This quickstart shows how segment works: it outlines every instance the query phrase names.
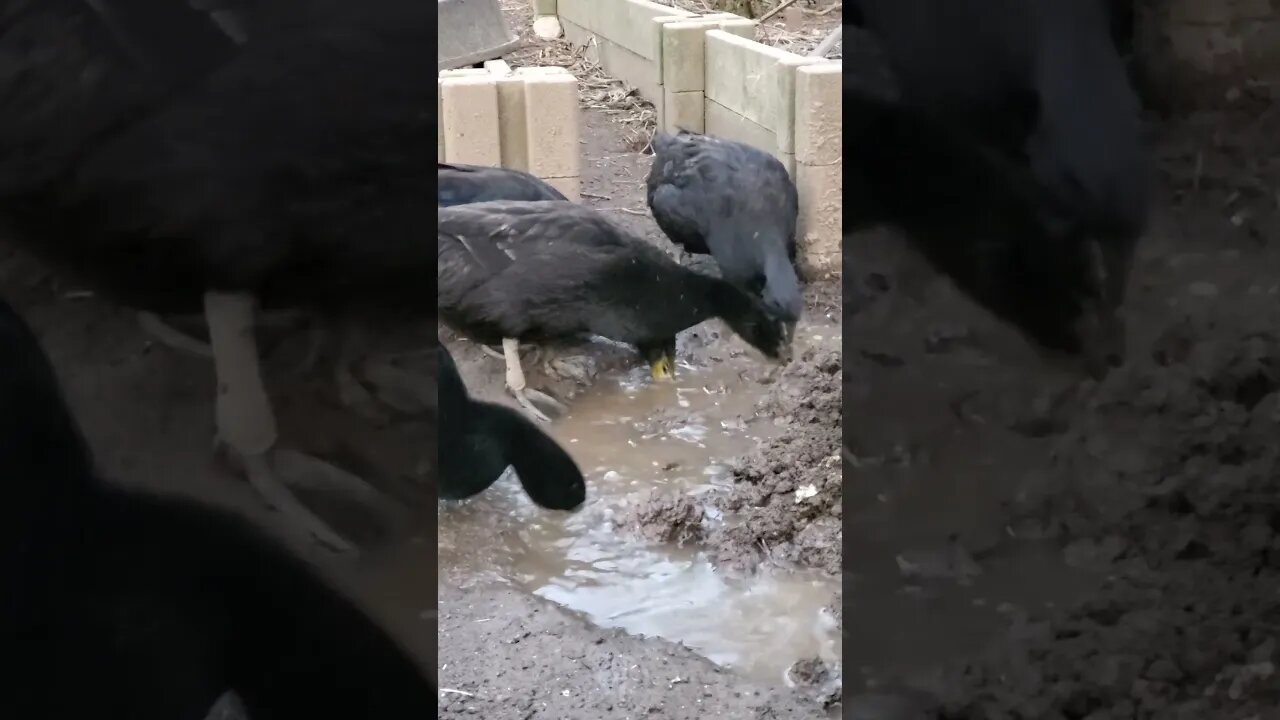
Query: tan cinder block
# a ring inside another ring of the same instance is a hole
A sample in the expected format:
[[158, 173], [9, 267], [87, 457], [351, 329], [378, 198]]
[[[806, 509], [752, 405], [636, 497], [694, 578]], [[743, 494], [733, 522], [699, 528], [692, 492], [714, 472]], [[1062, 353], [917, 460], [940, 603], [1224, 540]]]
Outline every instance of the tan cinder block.
[[704, 132], [704, 96], [701, 91], [673, 92], [664, 88], [664, 112], [662, 128], [665, 132], [673, 133], [681, 129], [700, 133]]
[[662, 27], [662, 83], [665, 89], [672, 92], [702, 91], [704, 87], [704, 78], [705, 70], [704, 61], [705, 33], [716, 25], [701, 21], [666, 22]]
[[499, 59], [494, 60], [489, 60], [484, 62], [483, 69], [488, 72], [499, 77], [511, 74], [513, 70], [505, 60]]
[[[778, 61], [777, 96], [781, 98], [796, 97], [797, 71], [802, 67], [827, 61], [819, 58], [811, 58], [789, 54]], [[780, 149], [790, 153], [795, 153], [796, 117], [797, 102], [793, 102], [779, 107], [775, 128]]]
[[558, 16], [561, 23], [564, 34], [564, 40], [568, 43], [576, 47], [580, 47], [586, 45], [591, 40], [592, 36], [590, 30], [575, 22], [566, 18], [564, 14]]
[[751, 145], [772, 154], [786, 165], [795, 157], [780, 150], [774, 132], [707, 98], [704, 102], [704, 132]]
[[616, 78], [637, 89], [641, 97], [656, 104], [661, 101], [661, 64], [639, 55], [611, 41], [597, 37], [598, 41], [597, 46], [599, 62], [609, 76]]
[[581, 181], [580, 177], [575, 176], [573, 177], [551, 177], [541, 178], [547, 183], [561, 192], [569, 200], [573, 202], [580, 202], [582, 197], [581, 194]]
[[536, 16], [553, 15], [558, 15], [558, 4], [557, 0], [532, 0], [532, 8]]
[[599, 5], [591, 30], [601, 37], [649, 60], [656, 61], [660, 58], [653, 53], [660, 47], [659, 26], [652, 21], [656, 17], [685, 15], [694, 18], [693, 13], [669, 6], [657, 4], [648, 0], [595, 0]]
[[840, 272], [841, 264], [842, 200], [842, 164], [815, 166], [799, 163], [795, 174], [800, 206], [797, 233], [798, 252], [801, 269], [809, 276], [831, 276]]
[[757, 123], [776, 132], [794, 103], [793, 96], [780, 96], [782, 69], [778, 61], [793, 54], [749, 40], [721, 30], [711, 30], [706, 33], [705, 60], [705, 92], [707, 97]]
[[748, 40], [755, 40], [758, 24], [756, 21], [745, 18], [735, 16], [734, 18], [722, 20], [717, 22], [717, 28]]
[[500, 157], [502, 167], [523, 170], [528, 170], [528, 135], [525, 125], [526, 112], [525, 95], [525, 75], [512, 74], [497, 78], [499, 117]]
[[565, 67], [558, 66], [529, 66], [516, 68], [512, 74], [498, 79], [498, 89], [500, 113], [501, 160], [504, 167], [529, 171], [529, 135], [526, 128], [526, 80], [531, 77], [557, 76], [567, 78], [574, 78]]
[[444, 78], [439, 85], [443, 104], [439, 117], [445, 137], [445, 155], [446, 161], [495, 166], [501, 163], [498, 96], [496, 80], [486, 71], [481, 77], [453, 76]]
[[576, 79], [571, 73], [531, 75], [523, 77], [525, 92], [525, 122], [527, 157], [527, 170], [540, 177], [578, 177], [579, 139], [579, 111]]
[[799, 163], [810, 165], [827, 165], [839, 162], [842, 157], [842, 62], [825, 62], [824, 63], [799, 67], [796, 74], [795, 103], [795, 154]]
[[654, 58], [659, 64], [659, 82], [665, 82], [661, 76], [663, 69], [661, 65], [661, 61], [663, 50], [664, 37], [663, 30], [666, 24], [692, 21], [688, 16], [680, 15], [664, 15], [653, 17], [650, 21], [655, 27], [655, 45], [651, 50], [650, 57]]
[[[596, 0], [557, 0], [557, 14], [563, 25], [566, 20], [572, 22], [576, 27], [589, 33], [595, 29], [595, 22], [602, 5], [609, 4]], [[566, 37], [568, 37], [568, 28], [566, 27]]]
[[438, 143], [438, 162], [445, 162], [446, 157], [445, 148], [445, 141], [444, 126], [442, 121], [443, 111], [443, 97], [442, 90], [443, 80], [438, 80], [437, 99], [437, 121]]

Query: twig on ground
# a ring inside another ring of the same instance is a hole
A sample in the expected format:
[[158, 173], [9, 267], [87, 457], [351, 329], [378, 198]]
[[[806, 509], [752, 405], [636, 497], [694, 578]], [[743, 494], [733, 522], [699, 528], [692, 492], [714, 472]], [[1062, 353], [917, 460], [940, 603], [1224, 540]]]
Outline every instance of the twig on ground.
[[763, 23], [779, 13], [786, 8], [794, 4], [797, 0], [784, 0], [784, 1], [760, 17], [756, 22]]
[[439, 691], [442, 694], [455, 694], [464, 696], [469, 697], [476, 697], [475, 693], [455, 689], [445, 688], [440, 688]]

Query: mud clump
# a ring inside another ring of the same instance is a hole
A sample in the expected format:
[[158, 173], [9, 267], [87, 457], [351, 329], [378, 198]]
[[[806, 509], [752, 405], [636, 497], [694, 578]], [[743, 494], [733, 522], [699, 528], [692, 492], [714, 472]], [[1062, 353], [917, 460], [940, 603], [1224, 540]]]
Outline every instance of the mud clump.
[[659, 491], [651, 494], [623, 518], [621, 525], [649, 541], [654, 543], [683, 545], [690, 542], [701, 542], [705, 535], [703, 522], [704, 512], [702, 505], [688, 495]]
[[1207, 329], [1183, 328], [1165, 335], [1152, 350], [1150, 363], [1117, 372], [1098, 388], [1053, 453], [1058, 489], [1021, 505], [1015, 525], [1060, 540], [1070, 561], [1104, 571], [1109, 579], [1092, 599], [1046, 618], [1027, 618], [990, 656], [953, 671], [939, 717], [959, 720], [1069, 718], [1104, 720], [1112, 718], [1271, 718], [1280, 704], [1280, 486], [1280, 339], [1269, 330], [1242, 333], [1232, 342], [1207, 342]]
[[799, 690], [810, 698], [817, 704], [823, 707], [829, 707], [840, 700], [842, 688], [842, 675], [840, 667], [831, 665], [818, 658], [799, 660], [787, 670], [786, 679], [789, 686]]
[[782, 435], [735, 462], [733, 487], [714, 501], [731, 519], [709, 530], [705, 541], [717, 563], [748, 569], [765, 559], [782, 560], [836, 575], [841, 569], [842, 511], [842, 465], [840, 447], [842, 415], [842, 365], [838, 351], [810, 349], [788, 367], [757, 407], [758, 414], [774, 417], [785, 428]]

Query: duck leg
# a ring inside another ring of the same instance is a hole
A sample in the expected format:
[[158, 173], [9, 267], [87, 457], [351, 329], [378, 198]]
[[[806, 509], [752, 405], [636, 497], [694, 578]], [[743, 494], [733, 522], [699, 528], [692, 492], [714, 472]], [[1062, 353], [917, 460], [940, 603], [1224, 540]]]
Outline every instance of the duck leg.
[[[505, 362], [506, 358], [505, 354], [483, 343], [476, 343], [483, 353], [497, 359]], [[528, 349], [535, 355], [530, 361], [536, 363], [540, 357], [540, 348], [536, 345], [527, 345], [520, 349], [523, 350]]]
[[519, 343], [517, 339], [509, 338], [503, 340], [503, 344], [506, 366], [506, 383], [515, 398], [521, 406], [537, 419], [546, 422], [550, 422], [550, 418], [535, 406], [531, 400], [536, 399], [561, 412], [567, 411], [567, 407], [545, 393], [534, 389], [527, 388], [519, 353]]
[[[209, 327], [217, 380], [216, 415], [218, 438], [241, 463], [252, 487], [290, 523], [338, 552], [355, 553], [355, 548], [298, 500], [280, 478], [293, 476], [296, 485], [341, 490], [356, 501], [366, 501], [379, 494], [357, 478], [324, 462], [299, 453], [280, 453], [277, 448], [276, 420], [262, 380], [254, 332], [255, 300], [247, 294], [210, 292], [205, 295], [205, 313]], [[392, 503], [381, 499], [373, 503], [379, 510]]]
[[138, 312], [138, 321], [142, 329], [158, 341], [173, 349], [185, 352], [201, 357], [213, 358], [213, 350], [210, 344], [192, 337], [174, 328], [165, 322], [155, 313], [147, 311]]
[[342, 322], [341, 339], [339, 354], [334, 370], [334, 378], [337, 386], [339, 399], [343, 406], [355, 412], [376, 425], [382, 426], [390, 423], [390, 415], [383, 409], [378, 401], [360, 382], [353, 373], [351, 368], [360, 357], [365, 346], [363, 329], [356, 321], [348, 319]]

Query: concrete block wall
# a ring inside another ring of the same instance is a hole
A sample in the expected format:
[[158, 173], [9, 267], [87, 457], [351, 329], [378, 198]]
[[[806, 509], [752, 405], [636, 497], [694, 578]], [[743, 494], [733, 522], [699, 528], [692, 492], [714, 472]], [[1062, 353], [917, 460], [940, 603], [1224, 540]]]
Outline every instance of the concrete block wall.
[[554, 186], [572, 200], [580, 200], [580, 116], [577, 80], [567, 69], [560, 67], [525, 67], [512, 71], [504, 61], [488, 61], [483, 69], [441, 70], [438, 77], [438, 161], [504, 167], [527, 171]]
[[[661, 129], [669, 132], [681, 128], [746, 142], [777, 156], [796, 180], [801, 202], [798, 237], [801, 265], [809, 276], [836, 276], [841, 271], [841, 62], [804, 57], [755, 42], [756, 22], [728, 13], [700, 15], [644, 0], [555, 0], [555, 9], [568, 41], [585, 48], [588, 58], [599, 63], [609, 75], [627, 83], [654, 105]], [[548, 9], [547, 0], [532, 0], [536, 13]]]

